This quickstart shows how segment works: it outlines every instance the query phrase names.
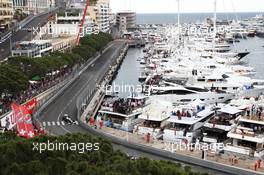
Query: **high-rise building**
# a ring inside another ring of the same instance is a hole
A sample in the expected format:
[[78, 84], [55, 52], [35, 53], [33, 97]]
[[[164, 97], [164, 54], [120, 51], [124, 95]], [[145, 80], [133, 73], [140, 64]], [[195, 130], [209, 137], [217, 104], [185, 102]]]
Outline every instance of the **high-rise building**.
[[27, 13], [28, 9], [28, 0], [13, 0], [13, 7], [16, 11], [17, 9], [21, 10], [25, 13]]
[[[91, 2], [91, 0], [87, 10], [87, 14], [92, 20], [94, 24], [94, 28], [95, 32], [93, 33], [104, 32], [109, 32], [110, 30], [110, 24], [112, 24], [114, 18], [111, 18], [111, 13], [109, 0], [98, 0], [95, 2]], [[84, 10], [86, 1], [82, 0], [70, 0], [66, 2], [67, 6], [67, 9], [77, 9]]]
[[89, 6], [87, 11], [89, 15], [97, 26], [98, 27], [98, 31], [105, 32], [110, 32], [110, 13], [111, 13], [110, 9], [109, 0], [99, 0], [94, 4], [92, 4]]
[[0, 31], [2, 31], [6, 30], [9, 26], [13, 18], [13, 5], [12, 0], [0, 0]]
[[131, 29], [134, 29], [136, 26], [136, 13], [134, 12], [127, 11], [125, 12], [121, 12], [117, 13], [116, 19], [116, 23], [120, 30], [123, 31], [127, 31]]

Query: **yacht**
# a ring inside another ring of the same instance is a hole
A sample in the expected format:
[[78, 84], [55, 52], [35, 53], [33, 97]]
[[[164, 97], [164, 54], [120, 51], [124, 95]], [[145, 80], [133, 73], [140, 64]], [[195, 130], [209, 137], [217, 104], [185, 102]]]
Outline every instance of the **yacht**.
[[141, 120], [137, 118], [142, 112], [143, 107], [145, 107], [148, 103], [148, 98], [144, 96], [134, 96], [136, 97], [130, 96], [132, 97], [127, 97], [126, 99], [115, 97], [105, 98], [103, 102], [102, 103], [100, 110], [98, 111], [97, 120], [103, 119], [102, 120], [104, 121], [104, 125], [107, 127], [111, 127], [117, 129], [126, 131], [131, 132], [133, 131], [135, 125], [141, 122]]
[[238, 120], [238, 124], [232, 130], [228, 132], [227, 137], [231, 139], [231, 142], [224, 149], [225, 151], [253, 157], [262, 158], [264, 155], [264, 133], [263, 135], [264, 129], [264, 120], [262, 115], [262, 113], [260, 118], [255, 114], [256, 115], [252, 114], [248, 115], [246, 114], [242, 116], [241, 116], [236, 120]]
[[229, 52], [231, 50], [230, 45], [226, 44], [217, 44], [213, 46], [207, 45], [209, 46], [205, 46], [203, 50], [207, 52], [218, 52], [222, 53]]
[[245, 111], [244, 114], [238, 117], [237, 120], [238, 121], [236, 125], [232, 130], [228, 132], [227, 136], [230, 140], [224, 148], [225, 152], [229, 152], [243, 156], [247, 156], [251, 157], [262, 158], [264, 155], [264, 121], [263, 114], [264, 100], [263, 95], [256, 99], [254, 98], [247, 99], [243, 98], [231, 101], [230, 105], [231, 104], [238, 107], [239, 109], [243, 109]]
[[217, 108], [219, 107], [215, 106], [214, 113], [213, 117], [207, 122], [204, 125], [202, 129], [203, 135], [202, 141], [204, 142], [211, 143], [221, 143], [225, 142], [228, 138], [227, 137], [227, 133], [233, 129], [236, 126], [235, 121], [236, 120], [238, 116], [240, 116], [243, 111], [235, 107], [229, 105], [225, 105], [219, 109]]
[[[264, 92], [264, 84], [263, 80], [253, 79], [252, 79], [248, 77], [239, 75], [240, 74], [247, 75], [251, 73], [250, 69], [238, 68], [237, 66], [237, 70], [234, 66], [233, 70], [229, 70], [232, 72], [230, 72], [229, 73], [227, 69], [225, 74], [220, 73], [222, 72], [217, 73], [217, 71], [215, 71], [210, 75], [206, 74], [202, 74], [190, 77], [189, 78], [186, 84], [187, 85], [203, 87], [207, 89], [214, 90], [220, 90], [232, 93], [240, 94], [244, 94], [244, 95], [257, 97], [258, 96], [262, 93]], [[224, 67], [223, 70], [224, 72]]]
[[197, 138], [201, 136], [201, 128], [208, 119], [212, 116], [214, 112], [209, 108], [211, 107], [205, 107], [204, 103], [198, 99], [194, 102], [198, 105], [186, 105], [177, 107], [174, 111], [173, 110], [170, 117], [167, 121], [169, 122], [167, 126], [165, 127], [163, 135], [163, 140], [167, 142], [181, 142], [181, 141], [189, 143], [194, 142]]
[[143, 108], [142, 114], [141, 114], [137, 117], [142, 120], [142, 122], [136, 125], [133, 133], [136, 133], [140, 135], [144, 135], [149, 134], [155, 139], [159, 139], [162, 137], [163, 129], [166, 126], [167, 122], [168, 117], [169, 119], [170, 114], [173, 109], [173, 107], [171, 103], [164, 101], [156, 101], [152, 100], [150, 104]]
[[168, 44], [164, 42], [156, 42], [154, 45], [154, 51], [159, 52], [169, 52], [170, 50], [170, 48]]
[[247, 38], [248, 34], [248, 31], [246, 29], [237, 27], [234, 27], [230, 29], [230, 33], [232, 34], [234, 38], [243, 38], [243, 39]]
[[149, 95], [151, 99], [157, 99], [165, 101], [168, 101], [174, 104], [184, 104], [189, 103], [197, 99], [199, 99], [204, 102], [208, 104], [221, 103], [228, 101], [235, 97], [236, 96], [232, 93], [227, 93], [223, 91], [218, 90], [212, 91], [210, 91], [204, 88], [196, 86], [186, 86], [186, 87], [179, 85], [174, 84], [173, 86], [150, 86], [148, 91], [149, 91], [148, 95]]

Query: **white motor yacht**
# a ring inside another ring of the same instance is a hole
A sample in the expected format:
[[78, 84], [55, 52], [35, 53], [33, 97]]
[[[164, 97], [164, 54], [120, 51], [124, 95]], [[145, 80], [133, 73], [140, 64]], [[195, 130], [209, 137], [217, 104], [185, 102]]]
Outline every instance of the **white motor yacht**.
[[235, 97], [235, 94], [231, 93], [227, 93], [219, 90], [211, 91], [208, 90], [204, 88], [195, 86], [186, 86], [186, 87], [174, 84], [172, 87], [172, 85], [168, 86], [150, 86], [148, 92], [149, 90], [149, 95], [151, 99], [163, 100], [166, 101], [170, 102], [174, 104], [184, 104], [189, 103], [197, 99], [199, 99], [204, 102], [208, 104], [221, 103], [228, 101]]
[[213, 114], [214, 112], [209, 108], [211, 107], [205, 107], [204, 103], [198, 99], [194, 101], [195, 105], [183, 105], [176, 108], [174, 110], [171, 114], [170, 118], [167, 120], [168, 124], [164, 129], [163, 140], [167, 142], [181, 142], [181, 141], [190, 143], [195, 141], [195, 139], [201, 136], [201, 131], [200, 129], [204, 124]]

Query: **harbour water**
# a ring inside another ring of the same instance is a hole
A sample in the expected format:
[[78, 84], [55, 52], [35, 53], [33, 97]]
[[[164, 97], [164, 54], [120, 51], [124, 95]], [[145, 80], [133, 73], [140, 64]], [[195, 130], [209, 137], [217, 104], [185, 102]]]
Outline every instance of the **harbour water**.
[[[135, 87], [140, 86], [140, 81], [139, 83], [138, 78], [140, 74], [140, 63], [136, 60], [139, 58], [143, 56], [142, 48], [130, 48], [128, 51], [126, 56], [119, 70], [117, 75], [112, 84], [113, 86], [118, 87], [132, 86]], [[115, 89], [118, 90], [120, 98], [121, 97], [125, 97], [129, 95], [131, 90], [129, 89], [131, 88], [126, 88], [126, 90], [121, 90]]]
[[[255, 37], [253, 38], [241, 39], [239, 43], [234, 43], [231, 48], [235, 51], [242, 51], [246, 50], [250, 51], [250, 54], [245, 57], [243, 63], [244, 64], [255, 68], [256, 74], [250, 76], [253, 78], [260, 79], [264, 79], [264, 68], [263, 70], [264, 64], [264, 38]], [[136, 87], [140, 87], [140, 83], [138, 80], [138, 78], [140, 74], [140, 64], [138, 60], [137, 62], [137, 59], [143, 57], [143, 55], [142, 48], [130, 48], [128, 51], [127, 55], [122, 64], [114, 81], [113, 82], [116, 86], [123, 87], [127, 86], [127, 85]], [[120, 91], [120, 96], [122, 97], [126, 97], [130, 93], [127, 88], [127, 91]]]
[[[264, 38], [255, 37], [253, 38], [248, 37], [247, 39], [240, 39], [240, 42], [234, 43], [231, 47], [233, 51], [243, 51], [247, 50], [250, 51], [250, 54], [243, 58], [243, 64], [250, 66], [255, 68], [256, 74], [252, 75], [251, 74], [251, 78], [264, 79], [264, 68], [263, 70], [264, 64]], [[123, 62], [117, 76], [113, 82], [115, 85], [123, 87], [126, 85], [130, 85], [136, 87], [140, 86], [140, 82], [138, 80], [140, 73], [140, 64], [136, 59], [143, 57], [142, 49], [136, 48], [131, 48], [128, 52], [126, 57]], [[160, 24], [177, 23], [177, 14], [137, 14], [137, 24]], [[212, 13], [186, 13], [181, 15], [181, 23], [191, 23], [199, 21], [202, 22], [207, 17], [212, 17]], [[239, 20], [253, 17], [260, 13], [255, 12], [253, 13], [218, 13], [217, 18], [221, 20]], [[128, 96], [130, 92], [126, 92], [122, 91], [119, 95], [122, 97]]]
[[263, 70], [264, 64], [264, 40], [263, 38], [255, 37], [254, 38], [242, 39], [241, 39], [239, 43], [235, 43], [232, 47], [233, 47], [233, 50], [243, 51], [246, 50], [250, 51], [250, 54], [245, 57], [244, 60], [245, 64], [247, 65], [255, 68], [256, 74], [250, 77], [260, 79], [264, 79], [264, 68]]
[[[137, 24], [173, 24], [177, 23], [177, 14], [137, 14]], [[182, 24], [183, 23], [187, 23], [202, 22], [208, 17], [213, 17], [213, 13], [182, 13], [180, 19]], [[250, 13], [217, 13], [217, 19], [222, 20], [239, 20], [253, 17], [257, 15], [258, 14], [263, 14], [263, 12], [254, 12]]]

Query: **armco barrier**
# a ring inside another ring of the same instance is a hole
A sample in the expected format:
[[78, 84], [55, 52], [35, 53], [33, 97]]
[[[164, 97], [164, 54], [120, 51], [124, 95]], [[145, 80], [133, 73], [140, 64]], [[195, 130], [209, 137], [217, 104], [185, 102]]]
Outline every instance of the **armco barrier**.
[[[40, 94], [35, 97], [36, 99], [37, 97], [38, 105], [36, 110], [36, 114], [33, 117], [33, 122], [37, 125], [35, 126], [40, 126], [37, 121], [36, 115], [37, 115], [49, 104], [61, 93], [62, 93], [64, 89], [68, 87], [81, 73], [86, 69], [98, 58], [99, 54], [99, 53], [96, 54], [98, 55], [94, 58], [89, 59], [86, 64], [83, 64], [79, 69], [80, 71], [77, 70], [77, 68], [74, 68], [73, 72], [69, 76], [68, 78], [64, 80], [60, 83], [54, 86]], [[11, 115], [13, 113], [10, 111], [0, 116], [0, 119], [5, 118]], [[106, 49], [111, 46], [112, 43], [110, 43], [106, 46], [105, 50]], [[25, 101], [24, 105], [26, 103]]]
[[[35, 97], [37, 99], [38, 103], [36, 109], [37, 110], [49, 99], [60, 89], [66, 84], [67, 84], [71, 77], [68, 77], [68, 78], [59, 83], [47, 90], [43, 92]], [[0, 115], [0, 119], [2, 122], [3, 118], [5, 118], [9, 117], [13, 114], [12, 113], [11, 111], [6, 113], [1, 116]], [[26, 102], [22, 104], [26, 104], [28, 101], [32, 100], [31, 99]], [[34, 117], [33, 120], [34, 124], [36, 124], [34, 120]], [[14, 126], [9, 126], [11, 127], [10, 129]]]
[[[34, 115], [33, 114], [33, 119], [34, 123], [37, 127], [41, 127], [41, 125], [39, 121], [40, 115], [41, 112], [49, 105], [58, 97], [62, 94], [64, 90], [70, 86], [83, 72], [99, 58], [100, 54], [101, 53], [96, 53], [96, 56], [90, 59], [77, 70], [76, 70], [72, 76], [73, 77], [68, 77], [71, 79], [61, 88], [59, 88], [59, 90], [52, 94], [52, 96], [45, 100], [41, 105], [36, 111]], [[104, 48], [103, 52], [104, 52], [110, 47], [114, 44], [111, 42]]]
[[79, 77], [81, 73], [91, 65], [99, 56], [98, 54], [95, 58], [93, 58], [90, 60], [80, 68], [80, 71], [76, 71], [72, 76], [68, 82], [61, 88], [49, 98], [44, 101], [44, 103], [42, 103], [40, 107], [35, 113], [33, 116], [33, 120], [36, 126], [36, 127], [40, 128], [41, 126], [40, 122], [39, 121], [40, 113], [49, 105], [59, 96], [63, 93], [64, 90], [68, 87]]
[[[83, 90], [81, 94], [78, 97], [76, 102], [77, 114], [77, 118], [81, 118], [79, 117], [86, 118], [82, 116], [84, 115], [87, 115], [90, 111], [89, 112], [85, 111], [86, 107], [89, 108], [92, 104], [92, 106], [96, 105], [95, 103], [96, 100], [93, 99], [95, 95], [99, 92], [98, 90], [102, 90], [109, 82], [111, 78], [109, 78], [113, 73], [120, 64], [121, 61], [128, 48], [128, 46], [124, 44], [122, 47], [124, 48], [122, 49], [121, 49], [117, 55], [119, 55], [119, 57], [112, 61], [112, 63], [108, 71], [97, 80], [98, 87], [100, 87], [99, 89], [96, 87], [93, 89], [92, 90], [87, 88], [88, 89]], [[89, 104], [88, 106], [86, 105]], [[110, 73], [111, 75], [109, 75]], [[84, 103], [84, 107], [83, 105]]]

